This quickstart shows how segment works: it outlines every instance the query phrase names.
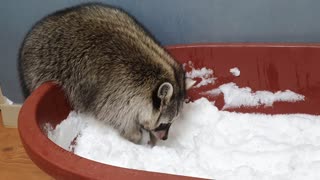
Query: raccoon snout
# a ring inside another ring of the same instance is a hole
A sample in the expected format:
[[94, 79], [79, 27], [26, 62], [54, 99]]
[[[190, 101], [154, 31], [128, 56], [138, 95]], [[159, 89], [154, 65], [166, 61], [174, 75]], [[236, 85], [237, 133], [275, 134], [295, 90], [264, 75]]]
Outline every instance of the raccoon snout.
[[166, 140], [168, 138], [168, 134], [171, 124], [171, 123], [164, 124], [162, 123], [154, 130], [154, 134], [155, 134], [157, 138], [164, 140]]
[[154, 131], [168, 130], [170, 128], [171, 124], [172, 123], [166, 123], [168, 124], [161, 123]]

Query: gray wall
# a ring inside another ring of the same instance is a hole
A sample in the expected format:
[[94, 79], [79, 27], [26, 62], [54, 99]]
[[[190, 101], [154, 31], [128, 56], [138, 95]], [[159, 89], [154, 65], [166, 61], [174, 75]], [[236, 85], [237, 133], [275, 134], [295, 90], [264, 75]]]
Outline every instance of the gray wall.
[[[128, 11], [147, 27], [163, 45], [202, 42], [320, 42], [320, 1], [318, 0], [105, 0], [107, 3], [119, 6]], [[4, 93], [10, 98], [16, 102], [22, 102], [22, 97], [18, 82], [16, 66], [17, 55], [19, 46], [25, 34], [34, 22], [49, 13], [59, 9], [86, 1], [74, 0], [4, 0], [0, 6], [0, 84], [3, 88]]]

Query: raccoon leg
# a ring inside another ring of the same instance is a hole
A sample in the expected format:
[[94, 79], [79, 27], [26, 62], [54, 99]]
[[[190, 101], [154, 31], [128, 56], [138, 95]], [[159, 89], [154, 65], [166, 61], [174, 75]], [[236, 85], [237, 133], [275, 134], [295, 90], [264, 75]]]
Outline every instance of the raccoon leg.
[[135, 128], [129, 131], [123, 131], [125, 132], [121, 134], [123, 137], [136, 144], [139, 144], [141, 142], [142, 138], [142, 130], [138, 128]]
[[155, 135], [151, 132], [149, 132], [150, 140], [149, 139], [148, 144], [152, 147], [156, 145], [157, 139]]

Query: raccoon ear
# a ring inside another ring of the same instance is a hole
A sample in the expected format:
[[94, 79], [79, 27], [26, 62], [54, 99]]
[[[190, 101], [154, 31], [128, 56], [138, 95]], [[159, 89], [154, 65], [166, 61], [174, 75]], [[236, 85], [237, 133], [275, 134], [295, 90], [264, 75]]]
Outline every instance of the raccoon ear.
[[197, 81], [195, 81], [190, 78], [186, 78], [185, 82], [186, 86], [186, 90], [190, 89], [196, 82]]
[[162, 103], [166, 104], [168, 103], [173, 94], [173, 87], [171, 83], [167, 82], [166, 82], [162, 84], [161, 85], [158, 90], [157, 96], [161, 99], [161, 105]]

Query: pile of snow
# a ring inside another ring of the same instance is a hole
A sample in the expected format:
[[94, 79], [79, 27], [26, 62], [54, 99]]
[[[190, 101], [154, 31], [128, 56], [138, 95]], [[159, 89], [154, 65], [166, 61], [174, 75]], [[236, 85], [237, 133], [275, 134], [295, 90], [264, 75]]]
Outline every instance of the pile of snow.
[[[170, 129], [168, 141], [160, 141], [153, 147], [147, 145], [148, 133], [144, 131], [143, 145], [136, 145], [122, 138], [116, 131], [88, 115], [71, 112], [68, 117], [53, 129], [50, 125], [46, 125], [48, 137], [59, 146], [80, 156], [99, 162], [121, 167], [174, 174], [214, 179], [232, 180], [237, 179], [268, 179], [279, 180], [286, 179], [290, 180], [299, 179], [320, 179], [320, 121], [320, 116], [298, 114], [284, 115], [267, 115], [235, 113], [220, 111], [204, 97], [192, 103], [185, 103], [179, 119], [174, 122]], [[304, 100], [304, 96], [288, 90], [274, 93], [269, 91], [258, 91], [254, 92], [248, 87], [240, 88], [234, 83], [228, 83], [205, 93], [216, 96], [223, 93], [225, 102], [225, 108], [245, 106], [270, 106], [277, 101], [285, 101], [294, 102]], [[205, 68], [197, 69], [189, 62], [189, 66], [192, 70], [185, 75], [190, 78], [200, 78], [203, 80], [194, 87], [197, 87], [214, 83], [213, 70]], [[239, 68], [233, 68], [229, 71], [235, 76], [240, 76]]]
[[[296, 114], [292, 115], [265, 115], [232, 113], [219, 110], [206, 99], [202, 98], [192, 103], [185, 104], [180, 118], [171, 127], [168, 141], [162, 141], [152, 148], [146, 145], [136, 145], [124, 139], [114, 130], [107, 127], [93, 118], [82, 114], [71, 112], [68, 118], [58, 125], [55, 130], [49, 130], [49, 138], [68, 151], [74, 149], [75, 154], [92, 160], [117, 166], [143, 170], [215, 179], [291, 179], [320, 179], [320, 162], [320, 117], [316, 116]], [[77, 137], [76, 146], [71, 149], [70, 143]]]
[[230, 71], [231, 74], [237, 77], [240, 76], [240, 72], [239, 68], [235, 67], [233, 68], [231, 68]]
[[[194, 67], [191, 61], [190, 62], [189, 60], [188, 65], [191, 69], [191, 71], [187, 72], [186, 75], [187, 78], [195, 79], [196, 78], [201, 78], [201, 81], [194, 86], [194, 88], [198, 88], [202, 86], [204, 86], [210, 84], [214, 84], [216, 78], [213, 76], [213, 72], [214, 73], [212, 69], [209, 69], [205, 67], [199, 68], [194, 68]], [[184, 68], [186, 65], [187, 64], [184, 64]]]
[[[237, 108], [242, 106], [249, 107], [255, 107], [263, 105], [268, 106], [272, 106], [274, 102], [291, 102], [304, 101], [304, 96], [300, 94], [294, 92], [290, 90], [280, 91], [274, 93], [270, 91], [259, 91], [253, 92], [251, 88], [247, 87], [239, 88], [235, 83], [231, 82], [231, 83], [224, 84], [215, 89], [213, 89], [203, 93], [205, 95], [217, 96], [223, 93], [224, 97], [225, 104], [223, 108]], [[193, 79], [199, 77], [203, 80], [195, 86], [196, 88], [202, 86], [210, 84], [214, 84], [214, 82], [217, 78], [213, 77], [213, 70], [203, 67], [200, 69], [195, 69], [190, 61], [188, 64], [192, 69], [186, 73], [186, 77]], [[235, 67], [230, 69], [230, 73], [236, 76], [240, 76], [240, 72], [239, 68]]]
[[253, 92], [251, 88], [247, 87], [240, 88], [234, 83], [228, 83], [220, 86], [216, 89], [211, 90], [204, 93], [204, 94], [208, 94], [214, 96], [216, 96], [222, 93], [223, 93], [224, 97], [224, 101], [225, 103], [224, 108], [231, 108], [244, 106], [249, 107], [253, 107], [263, 105], [268, 106], [272, 106], [274, 102], [292, 102], [303, 101], [305, 97], [290, 90], [283, 91], [279, 91], [274, 93], [269, 91], [259, 91]]

